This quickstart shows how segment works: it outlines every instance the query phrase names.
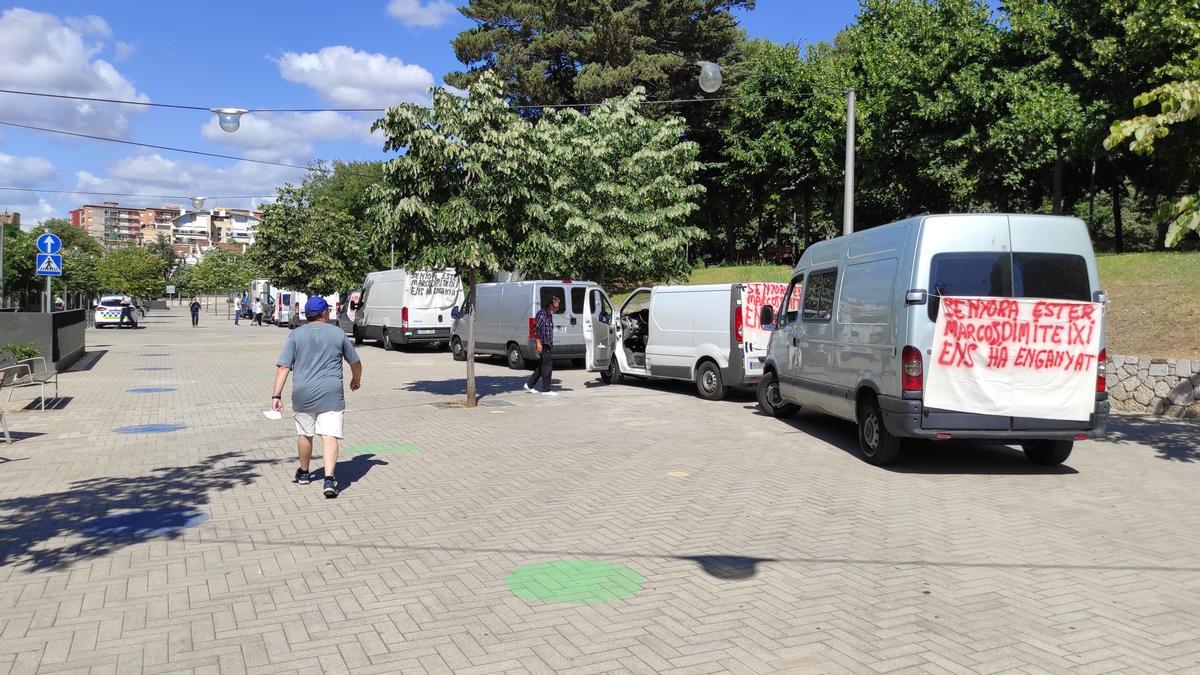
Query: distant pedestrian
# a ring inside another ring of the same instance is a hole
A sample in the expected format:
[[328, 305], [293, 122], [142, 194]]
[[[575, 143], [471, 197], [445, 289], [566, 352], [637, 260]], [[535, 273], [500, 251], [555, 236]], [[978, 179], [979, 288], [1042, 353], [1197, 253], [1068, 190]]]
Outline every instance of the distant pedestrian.
[[554, 327], [553, 316], [560, 309], [560, 298], [552, 297], [550, 301], [538, 312], [535, 318], [535, 347], [539, 357], [539, 366], [524, 385], [525, 390], [532, 393], [537, 392], [537, 383], [540, 378], [542, 382], [542, 394], [552, 396], [558, 395], [552, 388]]
[[263, 314], [263, 304], [260, 299], [256, 298], [253, 303], [253, 310], [254, 318], [253, 323], [259, 326], [262, 326]]
[[121, 313], [118, 328], [123, 327], [127, 319], [128, 319], [134, 329], [137, 329], [137, 322], [133, 314], [133, 310], [134, 308], [131, 301], [127, 299], [121, 300], [120, 309]]
[[54, 311], [63, 311], [67, 308], [65, 302], [59, 294], [55, 293], [53, 297], [53, 305]]
[[191, 316], [192, 328], [198, 327], [199, 315], [202, 307], [197, 298], [193, 297], [189, 305]]
[[234, 325], [240, 325], [239, 321], [243, 310], [242, 296], [240, 295], [235, 299], [234, 306]]
[[289, 317], [289, 329], [296, 329], [300, 324], [300, 306], [298, 302], [295, 302]]
[[343, 387], [343, 360], [350, 365], [352, 377], [350, 388], [353, 392], [360, 388], [362, 368], [359, 357], [345, 332], [329, 323], [329, 304], [319, 296], [308, 299], [305, 306], [306, 324], [291, 332], [278, 360], [272, 399], [272, 409], [283, 412], [282, 392], [290, 371], [295, 373], [292, 391], [292, 405], [298, 438], [299, 467], [296, 471], [294, 481], [301, 485], [309, 484], [312, 478], [310, 467], [314, 436], [321, 436], [324, 462], [324, 480], [323, 493], [326, 498], [336, 498], [340, 492], [335, 474], [340, 441], [343, 437], [345, 401]]

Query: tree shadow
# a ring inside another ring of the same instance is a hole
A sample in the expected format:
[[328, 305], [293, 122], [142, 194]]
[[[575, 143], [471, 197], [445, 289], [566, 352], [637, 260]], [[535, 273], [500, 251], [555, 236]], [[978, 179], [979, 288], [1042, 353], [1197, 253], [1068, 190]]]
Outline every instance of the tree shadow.
[[[1059, 475], [1078, 474], [1077, 470], [1065, 465], [1043, 466], [1028, 462], [1022, 451], [994, 442], [930, 441], [906, 439], [899, 456], [892, 464], [878, 468], [895, 473], [928, 474], [1016, 475]], [[793, 417], [776, 421], [791, 427], [796, 431], [818, 439], [864, 461], [858, 447], [857, 426], [853, 423], [823, 414], [802, 410]], [[767, 417], [755, 406], [746, 406], [760, 416]]]
[[[529, 376], [489, 376], [485, 375], [476, 377], [477, 394], [479, 398], [495, 395], [512, 391], [521, 391]], [[447, 380], [427, 380], [411, 382], [402, 387], [397, 390], [425, 393], [446, 396], [460, 396], [466, 393], [466, 378]], [[558, 386], [557, 391], [571, 391], [573, 390], [562, 386], [560, 380], [552, 379], [553, 383]]]
[[76, 562], [103, 556], [115, 550], [156, 537], [177, 538], [184, 528], [208, 517], [202, 508], [210, 502], [210, 494], [253, 482], [261, 465], [279, 463], [279, 459], [251, 460], [231, 451], [209, 457], [196, 465], [158, 468], [145, 475], [98, 477], [75, 481], [64, 491], [0, 500], [0, 565], [26, 565], [35, 570], [63, 569]]
[[756, 575], [758, 564], [765, 562], [774, 562], [774, 559], [724, 555], [700, 555], [698, 556], [677, 556], [677, 559], [692, 561], [697, 563], [705, 573], [723, 580], [741, 580], [748, 579]]
[[[388, 462], [378, 459], [374, 459], [375, 455], [370, 453], [355, 455], [348, 461], [343, 459], [338, 461], [335, 473], [339, 492], [344, 493], [353, 485], [364, 478], [369, 471], [376, 466], [388, 465]], [[312, 472], [313, 480], [323, 480], [325, 476], [324, 466]], [[314, 455], [318, 454], [314, 449]]]
[[1189, 463], [1200, 462], [1200, 425], [1199, 421], [1136, 415], [1110, 415], [1105, 440], [1122, 445], [1140, 445], [1153, 449], [1159, 459]]

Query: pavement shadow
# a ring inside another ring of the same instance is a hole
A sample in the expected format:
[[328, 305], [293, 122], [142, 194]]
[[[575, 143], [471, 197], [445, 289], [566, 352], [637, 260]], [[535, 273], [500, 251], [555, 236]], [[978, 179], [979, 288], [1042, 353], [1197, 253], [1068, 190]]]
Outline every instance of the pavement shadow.
[[[374, 466], [388, 465], [388, 462], [374, 458], [375, 454], [369, 453], [360, 455], [355, 455], [348, 461], [343, 459], [338, 462], [335, 474], [337, 479], [337, 485], [339, 492], [344, 493], [353, 485], [364, 478]], [[312, 475], [314, 481], [323, 481], [325, 476], [324, 467], [314, 471]], [[318, 454], [314, 450], [314, 455]]]
[[240, 453], [228, 452], [208, 457], [196, 465], [157, 468], [146, 474], [134, 476], [101, 476], [74, 481], [69, 488], [60, 492], [0, 499], [0, 565], [24, 565], [36, 570], [54, 570], [66, 568], [76, 562], [103, 556], [121, 548], [153, 538], [178, 538], [184, 529], [207, 519], [204, 509], [213, 493], [252, 483], [258, 475], [258, 467], [283, 461], [279, 459], [246, 459]]
[[724, 580], [743, 580], [751, 578], [757, 574], [759, 563], [774, 562], [774, 559], [724, 555], [701, 555], [699, 556], [677, 556], [677, 559], [691, 561], [699, 564], [702, 570], [711, 576]]
[[[97, 349], [94, 351], [89, 351], [82, 357], [63, 372], [83, 372], [92, 370], [103, 357], [108, 353], [108, 349]], [[110, 345], [93, 345], [93, 348], [103, 347], [107, 347]]]
[[[973, 443], [949, 441], [923, 441], [910, 439], [905, 442], [897, 461], [880, 469], [895, 473], [914, 474], [1029, 475], [1076, 475], [1078, 471], [1066, 465], [1042, 466], [1029, 463], [1021, 450], [995, 443]], [[857, 429], [856, 424], [827, 415], [802, 410], [794, 417], [777, 421], [799, 432], [818, 439], [864, 461], [858, 447]], [[757, 415], [770, 419], [755, 406], [746, 406]]]
[[[481, 398], [513, 391], [521, 391], [529, 376], [485, 376], [476, 376], [477, 397]], [[465, 395], [466, 389], [466, 378], [446, 380], [425, 380], [412, 382], [402, 387], [398, 387], [399, 390], [449, 396]], [[572, 391], [572, 389], [563, 387], [558, 379], [552, 379], [557, 391]]]
[[1159, 417], [1112, 415], [1109, 419], [1105, 440], [1120, 444], [1141, 445], [1153, 449], [1159, 459], [1189, 463], [1200, 462], [1200, 422]]

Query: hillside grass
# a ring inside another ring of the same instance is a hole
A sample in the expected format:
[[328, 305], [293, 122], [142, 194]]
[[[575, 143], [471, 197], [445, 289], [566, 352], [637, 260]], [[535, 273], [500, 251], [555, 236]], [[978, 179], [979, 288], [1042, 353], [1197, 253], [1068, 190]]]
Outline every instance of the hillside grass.
[[[1200, 358], [1200, 252], [1162, 252], [1158, 253], [1102, 254], [1097, 257], [1102, 286], [1111, 297], [1106, 321], [1109, 354], [1157, 357]], [[701, 268], [693, 271], [688, 284], [706, 284], [744, 282], [789, 282], [792, 267], [760, 264], [752, 265]], [[623, 294], [615, 301], [619, 304], [625, 299]]]

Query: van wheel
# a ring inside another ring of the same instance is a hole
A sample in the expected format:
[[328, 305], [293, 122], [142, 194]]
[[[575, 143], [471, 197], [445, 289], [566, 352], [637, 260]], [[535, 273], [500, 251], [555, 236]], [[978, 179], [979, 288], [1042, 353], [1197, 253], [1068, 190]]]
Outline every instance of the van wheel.
[[704, 361], [697, 370], [695, 376], [698, 395], [706, 400], [717, 401], [724, 398], [729, 389], [723, 385], [719, 367], [711, 361]]
[[605, 384], [618, 385], [622, 383], [624, 377], [620, 370], [617, 359], [614, 355], [610, 360], [608, 368], [600, 373], [600, 378]]
[[1029, 462], [1037, 465], [1048, 466], [1059, 465], [1069, 457], [1072, 451], [1074, 440], [1033, 440], [1023, 442], [1022, 447]]
[[454, 361], [465, 361], [467, 358], [465, 347], [459, 338], [454, 338], [451, 343], [451, 350]]
[[868, 463], [878, 466], [885, 466], [893, 462], [899, 454], [901, 447], [901, 439], [892, 435], [886, 428], [876, 399], [872, 396], [859, 402], [857, 415], [859, 444], [861, 452]]
[[385, 351], [393, 351], [395, 347], [391, 340], [387, 329], [385, 329], [382, 335], [381, 343]]
[[763, 375], [756, 389], [757, 400], [760, 410], [767, 415], [776, 418], [784, 418], [794, 416], [801, 407], [792, 403], [785, 402], [781, 394], [777, 373], [770, 371]]
[[508, 366], [512, 369], [519, 370], [524, 370], [528, 367], [519, 347], [516, 343], [510, 343], [507, 348], [506, 353], [506, 358]]

